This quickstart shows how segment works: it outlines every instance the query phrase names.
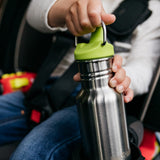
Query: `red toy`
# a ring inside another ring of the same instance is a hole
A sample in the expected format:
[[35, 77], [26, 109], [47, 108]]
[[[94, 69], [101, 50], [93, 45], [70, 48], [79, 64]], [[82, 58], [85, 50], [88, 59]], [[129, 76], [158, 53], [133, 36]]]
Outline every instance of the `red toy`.
[[144, 135], [143, 140], [140, 146], [140, 149], [142, 154], [145, 158], [145, 160], [152, 160], [155, 154], [156, 150], [156, 139], [155, 132], [145, 129], [144, 131]]
[[36, 74], [35, 73], [27, 72], [18, 72], [16, 73], [4, 74], [0, 80], [1, 85], [3, 94], [6, 94], [14, 92], [20, 90], [23, 92], [27, 92], [31, 87], [33, 83], [36, 76]]

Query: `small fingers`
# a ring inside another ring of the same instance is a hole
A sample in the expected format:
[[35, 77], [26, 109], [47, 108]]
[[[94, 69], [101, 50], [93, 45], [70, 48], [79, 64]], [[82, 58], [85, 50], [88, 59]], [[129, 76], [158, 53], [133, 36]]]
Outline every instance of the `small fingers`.
[[125, 92], [129, 87], [131, 81], [129, 77], [127, 76], [126, 76], [123, 82], [117, 85], [116, 87], [116, 91], [120, 93]]
[[[134, 97], [134, 93], [132, 89], [129, 88], [130, 82], [131, 81], [129, 77], [126, 77], [124, 81], [120, 84], [116, 86], [115, 90], [120, 93], [124, 92], [123, 93], [124, 97], [124, 102], [127, 103], [131, 101], [132, 101], [133, 97]], [[75, 80], [73, 81], [79, 82], [81, 80], [80, 75], [80, 73], [76, 73], [78, 74], [75, 74], [73, 78]]]
[[116, 18], [115, 15], [111, 14], [107, 14], [103, 11], [101, 14], [102, 20], [106, 25], [109, 25], [115, 22]]
[[93, 12], [94, 18], [96, 21], [95, 23], [97, 23], [96, 16], [97, 17], [99, 15], [96, 11], [94, 15], [94, 10], [89, 10], [87, 5], [87, 1], [76, 1], [70, 8], [67, 15], [65, 21], [66, 19], [66, 24], [71, 33], [75, 35], [76, 36], [81, 36], [88, 33], [93, 32], [94, 32], [97, 26], [93, 26], [92, 23], [92, 17], [91, 20], [89, 16], [93, 17], [92, 16], [92, 12]]
[[67, 15], [65, 21], [66, 21], [66, 25], [69, 30], [73, 35], [78, 36], [79, 36], [79, 34], [76, 29], [73, 22], [72, 21], [71, 16], [69, 15]]
[[81, 35], [79, 34], [83, 34], [83, 29], [81, 27], [78, 14], [77, 8], [76, 8], [74, 4], [70, 9], [69, 13], [71, 17], [72, 22], [74, 26], [74, 27], [78, 34], [75, 36]]
[[[89, 18], [88, 13], [89, 15], [88, 6], [86, 5], [81, 4], [83, 3], [79, 3], [82, 1], [77, 1], [77, 5], [78, 7], [77, 11], [79, 22], [79, 24], [83, 32], [82, 33], [82, 34], [91, 33], [89, 32], [94, 32], [96, 28], [97, 27], [92, 26], [92, 24]], [[83, 2], [86, 3], [86, 1]]]
[[66, 24], [71, 33], [75, 35], [76, 36], [81, 36], [88, 33], [93, 32], [95, 31], [97, 27], [101, 26], [101, 21], [104, 21], [105, 25], [113, 23], [115, 21], [115, 17], [114, 15], [105, 13], [104, 9], [103, 9], [101, 1], [94, 1], [88, 0], [90, 1], [83, 0], [79, 0], [75, 2], [69, 7], [65, 20]]
[[112, 71], [115, 72], [119, 71], [117, 70], [121, 68], [122, 64], [122, 57], [119, 55], [115, 55], [113, 61]]
[[102, 5], [101, 1], [93, 1], [93, 0], [89, 2], [87, 8], [87, 10], [88, 18], [90, 22], [93, 27], [99, 27], [101, 24], [101, 17]]
[[111, 79], [109, 82], [109, 84], [113, 89], [115, 87], [124, 81], [126, 77], [126, 73], [124, 69], [122, 68], [120, 69], [119, 69]]
[[81, 80], [80, 75], [80, 73], [78, 73], [74, 75], [73, 78], [74, 81], [79, 82]]
[[131, 101], [132, 101], [133, 97], [134, 97], [134, 93], [132, 89], [128, 88], [124, 93], [124, 102], [127, 103]]

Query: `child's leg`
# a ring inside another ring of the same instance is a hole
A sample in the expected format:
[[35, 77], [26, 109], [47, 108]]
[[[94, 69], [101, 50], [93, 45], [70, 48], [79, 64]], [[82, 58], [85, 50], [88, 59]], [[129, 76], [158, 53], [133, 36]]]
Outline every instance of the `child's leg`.
[[51, 117], [41, 124], [36, 127], [27, 135], [19, 146], [14, 154], [11, 159], [14, 160], [23, 160], [21, 159], [30, 160], [53, 160], [51, 159], [58, 160], [66, 160], [70, 157], [72, 152], [75, 147], [76, 146], [80, 144], [81, 138], [80, 139], [79, 123], [76, 106], [66, 108], [53, 114]]
[[4, 145], [3, 144], [12, 142], [20, 140], [26, 135], [28, 131], [26, 113], [26, 109], [23, 104], [24, 96], [22, 92], [18, 91], [10, 94], [2, 95], [0, 97], [0, 145]]

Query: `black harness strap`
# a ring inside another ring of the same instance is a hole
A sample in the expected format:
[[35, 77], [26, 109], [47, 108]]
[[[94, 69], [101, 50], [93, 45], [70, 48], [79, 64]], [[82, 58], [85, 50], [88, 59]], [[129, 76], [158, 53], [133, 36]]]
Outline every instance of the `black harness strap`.
[[73, 44], [74, 43], [72, 39], [68, 39], [64, 37], [57, 37], [57, 39], [55, 43], [54, 42], [47, 57], [45, 61], [40, 68], [37, 74], [37, 76], [34, 83], [31, 88], [29, 92], [28, 93], [27, 97], [29, 98], [31, 95], [31, 99], [35, 94], [35, 96], [44, 89], [44, 85], [45, 86], [48, 79], [49, 79], [50, 75], [62, 59], [65, 55], [66, 53]]
[[124, 0], [119, 6], [119, 7], [112, 13], [116, 15], [116, 21], [112, 24], [108, 26], [107, 25], [108, 31], [108, 36], [110, 41], [112, 42], [117, 41], [121, 41], [127, 37], [131, 36], [134, 30], [137, 26], [138, 25], [145, 21], [151, 14], [152, 13], [148, 8], [148, 1], [150, 0]]
[[73, 79], [74, 74], [78, 72], [78, 68], [76, 62], [74, 62], [69, 68], [63, 75], [63, 76], [60, 77], [59, 80], [55, 82], [49, 90], [48, 95], [50, 104], [52, 105], [50, 106], [53, 106], [55, 110], [58, 110], [64, 107], [65, 106], [65, 102], [69, 101], [69, 97], [74, 90], [78, 84], [78, 82], [75, 82]]
[[[74, 42], [72, 39], [68, 39], [64, 37], [58, 36], [60, 37], [57, 37], [55, 44], [54, 42], [47, 57], [42, 65], [39, 70], [37, 74], [37, 76], [30, 90], [26, 95], [24, 103], [28, 108], [31, 113], [33, 111], [31, 110], [36, 110], [40, 112], [41, 114], [41, 121], [45, 120], [49, 115], [53, 113], [52, 107], [50, 107], [48, 100], [48, 98], [46, 92], [46, 85], [51, 73], [53, 72], [56, 67], [62, 59], [71, 46], [73, 46]], [[35, 125], [34, 123], [35, 122], [31, 123], [31, 127]]]

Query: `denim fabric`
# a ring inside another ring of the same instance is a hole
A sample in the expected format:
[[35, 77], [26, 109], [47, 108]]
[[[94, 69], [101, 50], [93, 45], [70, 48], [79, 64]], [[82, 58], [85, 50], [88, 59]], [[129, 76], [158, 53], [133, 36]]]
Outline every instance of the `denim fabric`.
[[72, 106], [64, 109], [55, 113], [49, 118], [45, 121], [33, 129], [24, 139], [18, 147], [11, 159], [12, 160], [69, 160], [71, 156], [71, 154], [73, 150], [76, 146], [80, 145], [81, 141], [79, 127], [79, 121], [77, 113], [77, 109], [76, 106]]
[[26, 115], [26, 110], [23, 104], [24, 96], [22, 92], [18, 91], [17, 92], [13, 92], [13, 93], [0, 96], [0, 145], [20, 140], [26, 135], [28, 131]]

